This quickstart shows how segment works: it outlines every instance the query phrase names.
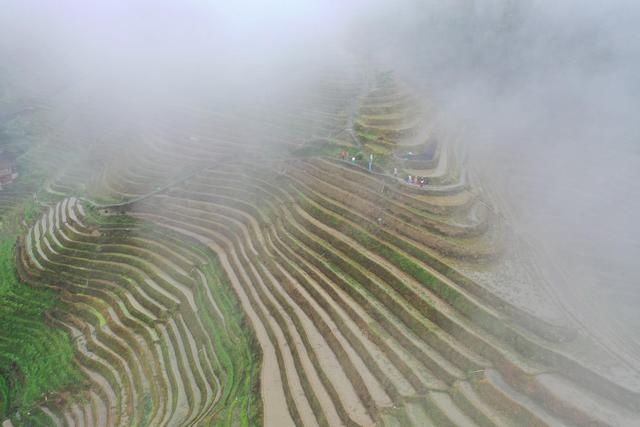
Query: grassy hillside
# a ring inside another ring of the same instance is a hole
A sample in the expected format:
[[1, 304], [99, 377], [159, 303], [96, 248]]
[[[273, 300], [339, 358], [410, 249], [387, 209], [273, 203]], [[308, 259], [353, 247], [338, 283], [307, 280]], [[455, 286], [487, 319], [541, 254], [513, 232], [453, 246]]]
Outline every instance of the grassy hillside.
[[16, 276], [14, 261], [14, 241], [4, 236], [0, 242], [0, 321], [0, 417], [12, 415], [17, 407], [26, 412], [45, 394], [76, 382], [79, 378], [72, 364], [73, 351], [69, 337], [61, 330], [47, 325], [43, 314], [56, 304], [55, 295], [49, 291], [32, 288], [20, 282]]
[[[27, 160], [18, 160], [19, 178], [0, 191], [0, 420], [10, 416], [16, 425], [30, 425], [37, 422], [37, 414], [31, 414], [31, 410], [38, 401], [50, 398], [48, 394], [80, 382], [80, 377], [73, 363], [73, 350], [70, 338], [66, 332], [47, 323], [45, 313], [57, 305], [56, 295], [52, 291], [34, 288], [20, 281], [15, 268], [15, 244], [17, 238], [37, 215], [40, 209], [33, 196], [43, 185], [46, 174], [34, 167]], [[3, 134], [1, 147], [18, 156], [33, 146], [33, 139], [29, 134], [16, 135]]]

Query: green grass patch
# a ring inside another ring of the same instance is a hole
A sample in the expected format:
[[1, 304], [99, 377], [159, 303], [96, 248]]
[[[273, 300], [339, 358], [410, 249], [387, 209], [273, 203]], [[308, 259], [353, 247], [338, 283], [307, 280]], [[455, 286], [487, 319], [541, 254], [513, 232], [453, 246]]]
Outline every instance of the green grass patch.
[[30, 287], [19, 281], [15, 269], [15, 257], [13, 240], [5, 239], [0, 240], [0, 326], [0, 354], [0, 394], [3, 405], [0, 409], [0, 418], [12, 415], [19, 411], [25, 415], [44, 394], [63, 388], [80, 381], [80, 376], [73, 364], [73, 350], [68, 334], [45, 323], [44, 313], [55, 305], [55, 295], [51, 292]]
[[345, 145], [327, 142], [323, 142], [319, 143], [309, 144], [297, 150], [292, 154], [296, 157], [312, 157], [317, 156], [339, 158], [342, 151], [347, 151], [350, 156], [355, 156], [359, 151], [359, 149], [349, 145]]
[[356, 147], [326, 142], [322, 143], [312, 144], [299, 149], [293, 155], [300, 158], [313, 157], [324, 157], [334, 159], [342, 159], [342, 153], [346, 152], [345, 160], [350, 161], [355, 157], [355, 164], [363, 168], [368, 169], [369, 155], [374, 154], [373, 165], [374, 169], [379, 172], [390, 168], [393, 160], [390, 154], [390, 150], [386, 147], [374, 144], [368, 145], [363, 149]]
[[19, 177], [4, 190], [15, 197], [11, 208], [4, 211], [0, 220], [0, 420], [11, 417], [15, 425], [44, 425], [41, 412], [32, 409], [48, 393], [58, 391], [80, 382], [82, 377], [73, 364], [73, 349], [70, 338], [65, 331], [50, 326], [45, 319], [45, 312], [57, 306], [56, 295], [51, 291], [35, 288], [21, 282], [16, 271], [15, 243], [18, 236], [26, 233], [26, 225], [33, 223], [43, 211], [35, 194], [43, 188], [48, 174], [25, 156], [17, 161]]
[[373, 133], [360, 130], [356, 134], [358, 138], [366, 143], [367, 142], [374, 142], [378, 140], [379, 136]]

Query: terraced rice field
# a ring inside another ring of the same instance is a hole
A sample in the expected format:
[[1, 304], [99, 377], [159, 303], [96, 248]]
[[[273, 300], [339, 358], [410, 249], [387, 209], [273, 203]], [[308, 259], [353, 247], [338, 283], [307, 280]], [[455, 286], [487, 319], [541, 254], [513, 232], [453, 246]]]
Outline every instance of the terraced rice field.
[[408, 88], [395, 81], [390, 77], [384, 77], [378, 76], [370, 91], [365, 95], [361, 101], [354, 127], [361, 141], [385, 146], [392, 149], [399, 145], [417, 143], [417, 138], [424, 134], [425, 128], [424, 112], [421, 107], [419, 100], [412, 94]]
[[[132, 425], [403, 426], [476, 426], [637, 425], [640, 421], [640, 381], [632, 376], [621, 382], [615, 361], [601, 348], [567, 326], [536, 318], [530, 311], [468, 278], [455, 265], [477, 266], [496, 261], [503, 253], [503, 230], [466, 176], [440, 162], [455, 162], [441, 148], [432, 169], [443, 177], [421, 190], [383, 172], [372, 173], [352, 163], [324, 157], [288, 155], [288, 149], [318, 134], [333, 135], [349, 124], [349, 98], [334, 96], [292, 114], [278, 110], [269, 116], [264, 109], [236, 119], [201, 110], [184, 112], [183, 126], [153, 128], [141, 133], [144, 143], [116, 165], [98, 173], [79, 168], [49, 186], [48, 208], [19, 241], [16, 261], [21, 278], [32, 285], [54, 290], [62, 302], [47, 318], [72, 337], [77, 365], [83, 376], [83, 389], [63, 400], [41, 401], [36, 410], [42, 424], [90, 426]], [[394, 109], [379, 114], [365, 109], [404, 105], [405, 97], [387, 91], [365, 99], [359, 111], [368, 114], [368, 130], [389, 139], [404, 138], [405, 121]], [[97, 203], [78, 197], [72, 184], [93, 175], [98, 199], [129, 203]], [[269, 134], [281, 143], [281, 151], [261, 152], [259, 135], [267, 125], [279, 131]], [[302, 114], [306, 118], [298, 129], [289, 126]], [[252, 123], [241, 131], [232, 131], [239, 122]]]
[[53, 414], [55, 422], [91, 425], [180, 425], [204, 421], [209, 416], [250, 421], [259, 404], [251, 400], [253, 362], [251, 356], [253, 342], [242, 329], [242, 320], [225, 285], [218, 261], [196, 245], [188, 246], [165, 233], [155, 235], [153, 228], [140, 229], [136, 223], [91, 223], [77, 199], [70, 198], [56, 204], [27, 235], [19, 266], [24, 279], [53, 288], [60, 293], [64, 307], [50, 314], [52, 322], [67, 330], [73, 338], [84, 375], [91, 386], [87, 401], [73, 404], [67, 412], [56, 414], [59, 408], [42, 408]]

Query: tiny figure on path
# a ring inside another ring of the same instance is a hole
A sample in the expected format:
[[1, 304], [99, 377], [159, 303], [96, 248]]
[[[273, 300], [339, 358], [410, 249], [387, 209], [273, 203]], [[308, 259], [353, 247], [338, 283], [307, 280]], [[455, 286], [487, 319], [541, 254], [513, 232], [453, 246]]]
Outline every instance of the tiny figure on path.
[[393, 172], [394, 177], [397, 177], [398, 172], [397, 167], [394, 167]]

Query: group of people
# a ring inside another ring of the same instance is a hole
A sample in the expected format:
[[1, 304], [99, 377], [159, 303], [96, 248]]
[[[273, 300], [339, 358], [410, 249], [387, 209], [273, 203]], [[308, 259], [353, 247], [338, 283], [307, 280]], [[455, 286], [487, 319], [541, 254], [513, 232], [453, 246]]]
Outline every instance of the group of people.
[[[405, 180], [406, 183], [414, 185], [417, 185], [422, 188], [429, 183], [427, 177], [417, 176], [408, 175]], [[355, 163], [356, 158], [350, 156], [346, 150], [342, 150], [339, 155], [342, 160], [350, 160]], [[397, 178], [399, 174], [398, 172], [398, 168], [394, 166], [393, 171], [393, 176]], [[371, 170], [371, 162], [373, 159], [373, 155], [371, 155], [370, 158], [369, 170]]]
[[[408, 175], [405, 179], [405, 182], [409, 184], [418, 185], [422, 188], [424, 185], [428, 184], [427, 178], [425, 177]], [[397, 178], [398, 176], [398, 171], [397, 167], [394, 167], [393, 172], [393, 176]]]
[[418, 185], [422, 188], [425, 184], [429, 184], [426, 177], [408, 175], [405, 181], [409, 184]]

